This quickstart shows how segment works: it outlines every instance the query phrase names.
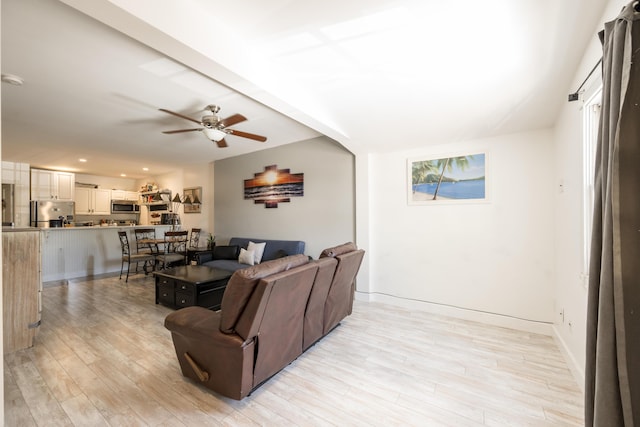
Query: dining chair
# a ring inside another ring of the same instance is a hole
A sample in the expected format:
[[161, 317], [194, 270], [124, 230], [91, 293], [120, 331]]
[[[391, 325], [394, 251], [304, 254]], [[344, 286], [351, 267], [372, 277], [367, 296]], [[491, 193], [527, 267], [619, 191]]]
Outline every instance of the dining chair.
[[186, 263], [186, 255], [185, 257], [188, 234], [187, 229], [182, 231], [166, 231], [164, 237], [164, 245], [163, 252], [159, 254], [155, 257], [157, 265], [163, 269], [167, 268], [173, 264], [178, 263], [182, 264]]
[[191, 231], [189, 239], [189, 243], [188, 248], [191, 249], [198, 248], [199, 244], [199, 239], [201, 231], [201, 229], [199, 228], [192, 228]]
[[183, 250], [177, 251], [185, 257], [185, 262], [188, 263], [189, 250], [193, 250], [198, 249], [199, 244], [199, 240], [201, 229], [199, 228], [192, 228], [189, 236], [188, 243]]
[[127, 264], [126, 282], [128, 282], [128, 278], [130, 273], [131, 264], [135, 264], [135, 272], [138, 272], [138, 267], [139, 263], [144, 263], [143, 270], [147, 274], [146, 266], [148, 262], [152, 267], [155, 263], [155, 256], [150, 253], [133, 253], [129, 244], [127, 233], [124, 231], [119, 231], [118, 234], [121, 246], [122, 256], [121, 262], [120, 281], [121, 279], [125, 263]]
[[147, 240], [154, 239], [156, 238], [155, 229], [153, 228], [135, 228], [134, 231], [136, 242], [137, 254], [146, 253], [148, 254], [153, 253], [158, 253], [157, 248], [150, 244], [144, 241]]

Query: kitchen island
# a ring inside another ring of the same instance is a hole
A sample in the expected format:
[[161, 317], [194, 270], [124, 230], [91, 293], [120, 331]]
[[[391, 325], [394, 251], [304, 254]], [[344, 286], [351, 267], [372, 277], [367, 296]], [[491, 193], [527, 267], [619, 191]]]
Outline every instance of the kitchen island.
[[155, 228], [157, 237], [162, 238], [165, 232], [171, 229], [171, 225], [138, 225], [136, 226], [91, 226], [79, 227], [45, 228], [40, 229], [42, 234], [42, 282], [49, 282], [60, 281], [82, 277], [88, 277], [110, 273], [120, 272], [121, 264], [121, 248], [117, 231], [127, 231], [130, 243], [135, 242], [134, 229], [139, 228]]

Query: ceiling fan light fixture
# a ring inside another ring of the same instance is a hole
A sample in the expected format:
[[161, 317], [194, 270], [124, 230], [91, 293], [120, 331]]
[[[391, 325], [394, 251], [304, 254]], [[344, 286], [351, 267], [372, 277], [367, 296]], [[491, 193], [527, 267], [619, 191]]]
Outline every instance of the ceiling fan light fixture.
[[204, 128], [202, 131], [204, 132], [208, 139], [209, 139], [216, 142], [220, 141], [225, 138], [226, 134], [226, 132], [213, 128]]

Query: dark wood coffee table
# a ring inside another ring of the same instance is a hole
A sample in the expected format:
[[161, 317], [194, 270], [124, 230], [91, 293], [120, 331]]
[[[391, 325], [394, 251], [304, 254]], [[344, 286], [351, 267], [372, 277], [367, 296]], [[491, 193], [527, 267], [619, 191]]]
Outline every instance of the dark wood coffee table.
[[225, 287], [233, 272], [201, 265], [188, 265], [154, 272], [155, 280], [156, 302], [176, 309], [195, 305], [219, 311]]

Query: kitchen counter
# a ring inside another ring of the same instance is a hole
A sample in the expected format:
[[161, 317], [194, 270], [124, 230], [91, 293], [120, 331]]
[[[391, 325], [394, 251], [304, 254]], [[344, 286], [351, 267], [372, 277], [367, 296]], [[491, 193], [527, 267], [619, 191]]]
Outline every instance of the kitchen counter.
[[41, 231], [56, 231], [79, 230], [84, 230], [105, 229], [109, 230], [120, 229], [125, 229], [125, 230], [137, 228], [155, 228], [162, 229], [172, 227], [169, 225], [123, 225], [107, 226], [95, 225], [93, 226], [82, 226], [60, 227], [41, 228], [33, 227], [15, 227], [3, 226], [1, 231], [5, 232]]
[[58, 227], [42, 228], [41, 230], [45, 231], [62, 230], [82, 230], [105, 229], [111, 229], [109, 230], [118, 229], [125, 229], [142, 228], [165, 227], [170, 227], [170, 225], [116, 225], [100, 226], [102, 225], [94, 225], [92, 226], [80, 226], [62, 227]]
[[39, 230], [38, 228], [34, 227], [14, 227], [4, 226], [3, 225], [2, 230], [3, 233], [8, 232], [20, 232], [31, 231], [35, 231]]
[[121, 249], [117, 231], [127, 231], [130, 243], [135, 241], [133, 230], [137, 228], [155, 228], [157, 237], [162, 238], [165, 232], [171, 229], [170, 225], [103, 226], [92, 226], [45, 228], [40, 229], [42, 237], [42, 278], [43, 282], [57, 281], [110, 273], [119, 273], [121, 266]]

